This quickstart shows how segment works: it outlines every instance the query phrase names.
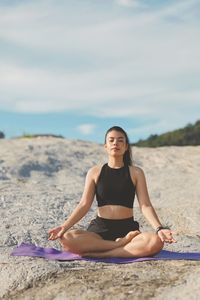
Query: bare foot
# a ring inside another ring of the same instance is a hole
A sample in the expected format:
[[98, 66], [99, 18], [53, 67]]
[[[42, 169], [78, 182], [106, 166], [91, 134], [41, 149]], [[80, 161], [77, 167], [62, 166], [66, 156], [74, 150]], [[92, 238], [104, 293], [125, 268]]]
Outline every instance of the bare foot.
[[139, 234], [140, 234], [140, 231], [136, 230], [137, 231], [131, 231], [125, 236], [121, 238], [117, 238], [115, 241], [119, 243], [119, 246], [123, 246], [130, 242], [131, 240]]

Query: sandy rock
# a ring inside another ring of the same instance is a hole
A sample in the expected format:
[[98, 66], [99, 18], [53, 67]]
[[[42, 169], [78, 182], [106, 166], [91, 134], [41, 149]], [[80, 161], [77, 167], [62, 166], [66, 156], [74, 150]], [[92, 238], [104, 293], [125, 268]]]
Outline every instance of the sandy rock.
[[[0, 290], [0, 298], [5, 299], [114, 299], [186, 299], [200, 299], [200, 263], [189, 261], [169, 261], [136, 263], [122, 266], [88, 262], [67, 262], [63, 263], [26, 257], [11, 257], [10, 253], [14, 247], [22, 242], [30, 242], [43, 246], [60, 248], [58, 241], [52, 242], [47, 240], [47, 230], [62, 223], [67, 217], [79, 201], [83, 190], [85, 176], [89, 168], [96, 164], [103, 164], [107, 159], [102, 145], [81, 141], [74, 141], [49, 137], [26, 139], [0, 140], [0, 226], [1, 230], [0, 241], [0, 273], [1, 277]], [[134, 163], [142, 168], [145, 172], [151, 200], [162, 222], [172, 227], [176, 233], [177, 243], [172, 245], [166, 245], [165, 249], [180, 251], [200, 251], [199, 217], [200, 213], [200, 186], [199, 182], [200, 166], [200, 147], [183, 147], [139, 148], [133, 147]], [[135, 219], [139, 221], [142, 230], [151, 230], [150, 226], [141, 214], [136, 199], [135, 206]], [[83, 229], [96, 212], [96, 205], [95, 201], [90, 211], [78, 226]]]

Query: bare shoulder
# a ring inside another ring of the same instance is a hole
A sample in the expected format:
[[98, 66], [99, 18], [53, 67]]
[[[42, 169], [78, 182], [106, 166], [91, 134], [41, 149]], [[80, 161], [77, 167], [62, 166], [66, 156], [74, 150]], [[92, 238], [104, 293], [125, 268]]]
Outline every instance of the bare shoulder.
[[103, 165], [96, 165], [92, 167], [88, 170], [87, 176], [91, 178], [92, 178], [96, 183], [99, 176], [102, 166]]
[[142, 170], [143, 169], [137, 166], [130, 166], [129, 168], [130, 168], [131, 179], [132, 178], [134, 184], [136, 185], [137, 181], [141, 178], [143, 177], [144, 179], [145, 174], [144, 176], [144, 171]]
[[143, 169], [137, 166], [130, 166], [129, 169], [130, 167], [131, 174], [136, 174], [134, 175], [139, 176], [144, 175], [144, 171], [142, 170]]
[[102, 167], [102, 165], [96, 165], [92, 167], [88, 170], [88, 173], [93, 174], [100, 171]]

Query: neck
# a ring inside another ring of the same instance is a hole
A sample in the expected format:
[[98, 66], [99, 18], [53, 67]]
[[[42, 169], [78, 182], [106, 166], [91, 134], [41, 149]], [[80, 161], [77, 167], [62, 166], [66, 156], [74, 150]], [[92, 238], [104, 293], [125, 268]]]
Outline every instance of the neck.
[[111, 168], [120, 168], [124, 166], [123, 157], [109, 157], [108, 164]]

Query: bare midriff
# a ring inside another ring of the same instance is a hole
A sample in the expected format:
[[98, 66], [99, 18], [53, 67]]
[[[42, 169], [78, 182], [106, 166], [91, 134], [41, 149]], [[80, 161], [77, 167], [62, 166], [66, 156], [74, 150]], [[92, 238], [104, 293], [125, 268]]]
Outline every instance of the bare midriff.
[[124, 219], [133, 217], [133, 209], [118, 205], [104, 205], [106, 206], [98, 207], [98, 216], [107, 219]]

